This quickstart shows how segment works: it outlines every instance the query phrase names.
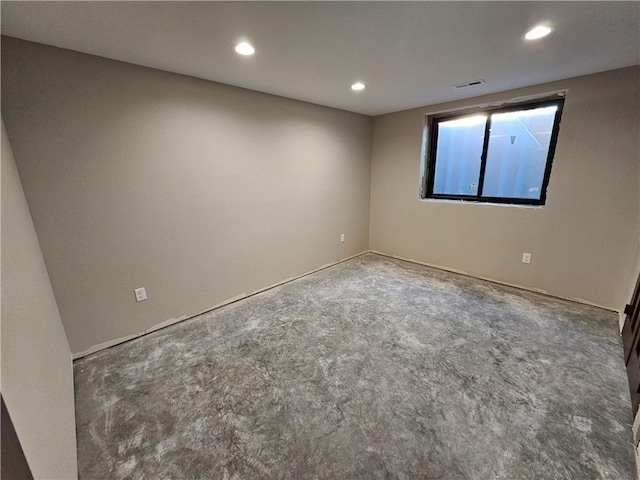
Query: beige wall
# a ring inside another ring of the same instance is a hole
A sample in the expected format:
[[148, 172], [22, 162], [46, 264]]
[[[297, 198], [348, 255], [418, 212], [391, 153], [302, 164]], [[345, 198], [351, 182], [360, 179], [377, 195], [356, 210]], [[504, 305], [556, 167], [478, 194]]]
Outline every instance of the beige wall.
[[[578, 298], [619, 310], [628, 299], [629, 279], [637, 274], [639, 226], [639, 199], [640, 66], [521, 89], [504, 93], [404, 111], [375, 118], [373, 127], [370, 246], [374, 250], [460, 270], [479, 276], [528, 287], [542, 289], [556, 295]], [[425, 115], [434, 112], [552, 91], [568, 89], [546, 206], [542, 208], [524, 208], [470, 204], [457, 204], [418, 200], [418, 190], [422, 134]], [[533, 253], [531, 265], [521, 263], [522, 252]]]
[[[484, 97], [421, 108], [374, 118], [371, 141], [371, 120], [366, 117], [168, 73], [3, 37], [2, 76], [2, 109], [58, 303], [73, 352], [146, 330], [162, 322], [199, 312], [217, 304], [370, 248], [384, 252], [618, 309], [626, 302], [640, 256], [638, 223], [630, 220], [640, 218], [639, 187], [638, 67], [577, 78]], [[417, 199], [423, 119], [430, 112], [562, 89], [569, 89], [546, 207], [540, 209], [430, 202]], [[132, 289], [145, 285], [150, 300], [136, 304]], [[519, 261], [524, 250], [534, 255], [528, 267]], [[339, 243], [339, 233], [346, 233], [346, 243]]]
[[36, 479], [64, 479], [77, 478], [73, 380], [71, 354], [36, 236], [3, 122], [2, 127], [1, 174], [2, 257], [1, 274], [2, 304], [1, 390], [29, 465]]
[[[364, 116], [4, 37], [2, 41], [2, 111], [60, 311], [73, 353], [100, 343], [140, 332], [164, 321], [200, 312], [232, 297], [248, 293], [368, 249], [371, 118]], [[148, 301], [135, 303], [133, 288], [146, 286]], [[340, 233], [346, 233], [346, 242], [340, 243]]]

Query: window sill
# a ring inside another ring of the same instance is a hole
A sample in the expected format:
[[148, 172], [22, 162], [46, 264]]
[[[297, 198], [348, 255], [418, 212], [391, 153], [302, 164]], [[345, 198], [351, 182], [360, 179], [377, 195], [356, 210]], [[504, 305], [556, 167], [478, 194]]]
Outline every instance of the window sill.
[[419, 201], [425, 203], [439, 203], [454, 204], [475, 205], [497, 207], [505, 207], [527, 209], [543, 209], [545, 205], [538, 205], [516, 204], [508, 203], [486, 202], [474, 201], [451, 199], [427, 198], [418, 197]]

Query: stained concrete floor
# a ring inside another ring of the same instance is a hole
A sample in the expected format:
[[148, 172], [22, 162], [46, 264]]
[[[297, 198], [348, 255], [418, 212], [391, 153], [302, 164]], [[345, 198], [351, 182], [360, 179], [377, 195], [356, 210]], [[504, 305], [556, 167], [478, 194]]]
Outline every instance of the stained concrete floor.
[[371, 254], [368, 254], [197, 318], [75, 361], [75, 376], [79, 472], [82, 479], [537, 479], [635, 479], [630, 406], [616, 315], [606, 311]]

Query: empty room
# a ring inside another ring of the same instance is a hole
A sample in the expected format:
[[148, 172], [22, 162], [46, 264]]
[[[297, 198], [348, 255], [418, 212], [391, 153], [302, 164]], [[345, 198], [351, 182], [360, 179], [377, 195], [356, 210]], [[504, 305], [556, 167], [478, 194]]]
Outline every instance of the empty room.
[[455, 480], [637, 479], [640, 382], [640, 2], [39, 2], [1, 1], [1, 375], [2, 479]]

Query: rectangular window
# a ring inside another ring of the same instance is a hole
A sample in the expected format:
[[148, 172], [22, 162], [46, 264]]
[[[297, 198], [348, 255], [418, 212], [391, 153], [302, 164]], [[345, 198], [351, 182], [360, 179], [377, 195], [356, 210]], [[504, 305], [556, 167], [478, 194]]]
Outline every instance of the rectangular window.
[[433, 115], [427, 118], [427, 166], [423, 189], [423, 198], [531, 205], [544, 205], [559, 128], [564, 98], [557, 96], [538, 101], [471, 111]]

